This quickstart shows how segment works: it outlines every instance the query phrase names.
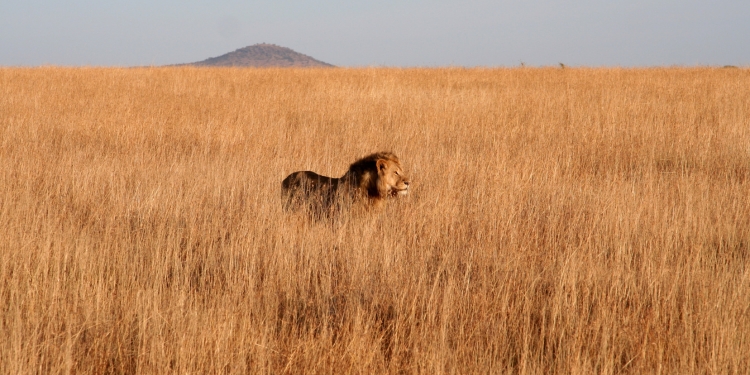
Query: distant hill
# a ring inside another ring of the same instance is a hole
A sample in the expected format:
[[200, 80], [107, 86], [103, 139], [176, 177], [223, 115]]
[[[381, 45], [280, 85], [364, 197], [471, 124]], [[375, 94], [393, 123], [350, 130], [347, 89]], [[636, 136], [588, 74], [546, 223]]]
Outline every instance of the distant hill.
[[199, 62], [184, 64], [179, 65], [197, 66], [234, 67], [333, 67], [335, 66], [318, 60], [311, 57], [277, 45], [263, 43], [245, 47], [217, 57], [213, 57]]

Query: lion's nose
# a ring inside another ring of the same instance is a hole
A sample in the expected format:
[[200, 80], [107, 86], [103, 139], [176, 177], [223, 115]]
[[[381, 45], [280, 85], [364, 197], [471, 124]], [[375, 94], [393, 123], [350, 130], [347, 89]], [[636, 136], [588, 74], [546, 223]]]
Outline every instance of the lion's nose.
[[404, 184], [407, 186], [411, 183], [407, 181], [404, 181]]

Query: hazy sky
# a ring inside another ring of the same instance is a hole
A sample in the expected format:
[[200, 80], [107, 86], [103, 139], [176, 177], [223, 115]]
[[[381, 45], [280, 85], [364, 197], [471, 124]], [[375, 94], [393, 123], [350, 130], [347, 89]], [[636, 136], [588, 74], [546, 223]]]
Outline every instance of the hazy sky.
[[376, 1], [338, 0], [310, 1], [160, 0], [64, 1], [36, 0], [1, 0], [0, 5], [0, 66], [73, 65], [134, 66], [193, 62], [220, 55], [248, 45], [264, 42], [285, 46], [323, 61], [341, 66], [515, 66], [523, 62], [529, 65], [555, 65], [561, 62], [571, 66], [750, 65], [750, 0], [642, 0], [578, 1], [532, 0], [527, 1], [451, 0], [384, 0]]

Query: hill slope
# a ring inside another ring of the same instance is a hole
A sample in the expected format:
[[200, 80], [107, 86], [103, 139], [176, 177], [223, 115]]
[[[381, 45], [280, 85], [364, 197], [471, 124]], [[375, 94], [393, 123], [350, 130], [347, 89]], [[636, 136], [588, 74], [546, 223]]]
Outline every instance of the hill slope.
[[294, 51], [288, 48], [270, 44], [263, 43], [245, 47], [217, 57], [214, 57], [198, 62], [181, 65], [206, 66], [224, 66], [247, 67], [333, 67], [333, 65], [317, 60], [311, 57]]

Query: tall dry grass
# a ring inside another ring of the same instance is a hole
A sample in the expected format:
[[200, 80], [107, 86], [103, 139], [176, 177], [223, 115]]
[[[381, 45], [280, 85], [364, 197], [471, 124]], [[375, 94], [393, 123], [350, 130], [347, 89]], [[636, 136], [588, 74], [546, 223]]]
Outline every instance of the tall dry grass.
[[[330, 69], [318, 70], [154, 68], [112, 69], [0, 68], [0, 370], [4, 373], [522, 373], [746, 373], [750, 372], [750, 74], [747, 69]], [[395, 150], [412, 180], [413, 194], [368, 217], [344, 217], [336, 223], [311, 223], [281, 211], [280, 182], [286, 174], [302, 168], [337, 177], [358, 157], [377, 150]]]

